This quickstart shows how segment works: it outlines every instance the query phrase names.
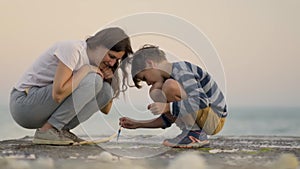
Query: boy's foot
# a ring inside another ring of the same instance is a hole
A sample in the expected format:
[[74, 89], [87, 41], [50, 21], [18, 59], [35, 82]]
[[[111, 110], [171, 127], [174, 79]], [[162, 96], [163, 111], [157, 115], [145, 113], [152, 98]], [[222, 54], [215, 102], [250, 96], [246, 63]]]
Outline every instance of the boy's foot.
[[65, 136], [64, 135], [62, 132], [57, 130], [58, 129], [52, 128], [45, 131], [42, 131], [39, 129], [36, 130], [34, 137], [32, 142], [35, 144], [41, 144], [58, 145], [71, 145], [75, 142], [73, 140]]
[[69, 130], [62, 130], [62, 132], [65, 137], [69, 138], [75, 142], [79, 143], [80, 142], [85, 141], [85, 140], [80, 138], [73, 133]]
[[168, 139], [164, 140], [163, 145], [170, 147], [177, 148], [196, 148], [205, 147], [209, 145], [209, 142], [207, 136], [205, 132], [200, 130], [189, 131], [185, 130], [187, 131], [184, 131], [179, 135], [176, 137], [172, 139]]

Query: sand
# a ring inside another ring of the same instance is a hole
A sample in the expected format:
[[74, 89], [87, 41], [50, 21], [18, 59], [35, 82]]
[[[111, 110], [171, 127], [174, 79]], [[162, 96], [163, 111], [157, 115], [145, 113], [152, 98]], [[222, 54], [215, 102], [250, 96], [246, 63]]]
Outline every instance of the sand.
[[[211, 145], [207, 148], [189, 149], [167, 148], [159, 143], [123, 142], [115, 142], [115, 141], [94, 145], [59, 146], [43, 145], [34, 145], [31, 143], [32, 137], [26, 137], [18, 139], [0, 141], [0, 164], [1, 168], [47, 168], [64, 169], [69, 168], [76, 169], [87, 168], [91, 169], [95, 168], [146, 169], [183, 169], [185, 168], [192, 169], [252, 169], [256, 168], [263, 169], [299, 169], [300, 149], [300, 137], [253, 136], [216, 136], [210, 138]], [[148, 136], [140, 136], [146, 140]]]

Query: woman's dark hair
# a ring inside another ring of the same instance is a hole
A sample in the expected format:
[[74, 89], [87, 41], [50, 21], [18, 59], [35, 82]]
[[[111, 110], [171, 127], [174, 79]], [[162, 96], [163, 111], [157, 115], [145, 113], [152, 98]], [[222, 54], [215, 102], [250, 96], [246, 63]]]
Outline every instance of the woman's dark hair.
[[[129, 85], [128, 74], [126, 70], [126, 68], [128, 64], [128, 56], [133, 53], [129, 37], [128, 36], [123, 30], [117, 27], [110, 27], [112, 28], [107, 28], [102, 30], [98, 32], [93, 36], [89, 37], [86, 41], [87, 43], [87, 47], [92, 50], [100, 46], [102, 46], [110, 50], [117, 52], [124, 51], [125, 53], [121, 59], [120, 62], [116, 62], [116, 63], [112, 68], [112, 69], [114, 73], [114, 77], [112, 80], [111, 86], [112, 86], [114, 93], [114, 98], [118, 96], [121, 91], [123, 92], [126, 91]], [[115, 71], [120, 67], [122, 71], [123, 80], [122, 78], [122, 86], [120, 90], [120, 81], [119, 74]]]

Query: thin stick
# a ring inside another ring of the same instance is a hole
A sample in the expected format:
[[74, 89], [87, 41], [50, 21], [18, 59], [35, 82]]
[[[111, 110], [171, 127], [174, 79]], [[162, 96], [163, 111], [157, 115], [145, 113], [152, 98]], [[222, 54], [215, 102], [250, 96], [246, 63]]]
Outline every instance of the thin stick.
[[93, 144], [104, 143], [109, 141], [113, 139], [117, 136], [117, 133], [114, 134], [108, 137], [100, 139], [94, 140], [88, 140], [76, 143], [72, 144], [75, 145], [88, 145]]
[[117, 138], [117, 142], [118, 142], [121, 131], [121, 127], [122, 128], [120, 125], [118, 132]]

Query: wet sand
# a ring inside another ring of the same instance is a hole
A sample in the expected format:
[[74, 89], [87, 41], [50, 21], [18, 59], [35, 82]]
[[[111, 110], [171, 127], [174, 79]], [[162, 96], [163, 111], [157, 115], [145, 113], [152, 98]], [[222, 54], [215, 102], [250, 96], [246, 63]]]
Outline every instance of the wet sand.
[[[276, 167], [282, 169], [288, 168], [293, 169], [293, 167], [287, 166], [293, 163], [295, 168], [299, 167], [298, 162], [300, 158], [300, 137], [253, 136], [215, 136], [210, 138], [210, 146], [205, 148], [191, 149], [180, 149], [176, 148], [170, 149], [164, 146], [159, 143], [155, 144], [147, 144], [127, 142], [109, 142], [96, 145], [50, 146], [52, 145], [34, 145], [31, 143], [32, 137], [26, 137], [19, 139], [0, 141], [0, 168], [12, 168], [11, 166], [22, 168], [70, 168], [74, 169], [85, 168], [114, 168], [161, 169], [169, 168], [182, 154], [188, 155], [184, 158], [186, 168], [193, 169], [194, 165], [202, 166], [207, 169], [250, 169], [254, 168], [267, 169]], [[146, 158], [132, 158], [133, 157], [146, 157], [147, 154], [157, 154]], [[131, 158], [122, 156], [122, 154], [132, 154]], [[148, 136], [143, 136], [146, 140]], [[192, 158], [193, 154], [197, 156]], [[282, 167], [278, 166], [282, 164]], [[192, 161], [188, 160], [195, 159]]]

